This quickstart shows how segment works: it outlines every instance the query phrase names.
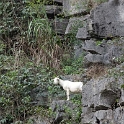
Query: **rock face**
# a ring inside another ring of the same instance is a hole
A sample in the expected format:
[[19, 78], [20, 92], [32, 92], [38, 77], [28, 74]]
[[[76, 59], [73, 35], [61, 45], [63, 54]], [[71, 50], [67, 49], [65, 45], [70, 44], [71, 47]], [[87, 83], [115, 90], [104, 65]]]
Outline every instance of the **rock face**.
[[110, 2], [108, 2], [104, 3], [97, 7], [92, 11], [91, 12], [91, 19], [93, 23], [92, 22], [93, 30], [93, 34], [103, 38], [110, 37], [120, 36], [124, 36], [124, 8], [123, 10], [124, 6], [124, 1], [122, 0], [110, 0]]
[[76, 123], [75, 119], [76, 121], [76, 117], [78, 113], [76, 112], [80, 110], [78, 110], [78, 105], [76, 105], [73, 103], [69, 101], [61, 100], [57, 101], [53, 101], [51, 105], [51, 108], [52, 110], [55, 114], [55, 118], [53, 118], [53, 123], [55, 124], [59, 124], [62, 120], [64, 124], [65, 122], [66, 124], [67, 120], [70, 120], [71, 124], [75, 124]]
[[69, 22], [66, 28], [66, 30], [65, 34], [74, 33], [76, 33], [78, 29], [78, 27], [82, 27], [84, 25], [82, 21], [86, 18], [82, 16], [83, 17], [71, 17], [69, 20]]
[[86, 9], [84, 5], [85, 5], [85, 0], [63, 0], [63, 10], [66, 16], [74, 15], [77, 14], [82, 13], [86, 13]]
[[114, 65], [114, 64], [119, 62], [123, 57], [124, 56], [123, 52], [124, 54], [124, 48], [123, 50], [124, 45], [124, 41], [123, 39], [107, 40], [97, 41], [94, 39], [89, 39], [91, 40], [86, 40], [83, 42], [78, 50], [79, 51], [83, 51], [81, 52], [85, 51], [85, 53], [87, 53], [85, 57], [84, 58], [84, 65], [89, 65], [93, 63], [101, 63], [105, 65]]
[[[109, 0], [109, 2], [106, 2], [101, 4], [95, 8], [90, 12], [90, 17], [85, 20], [85, 24], [84, 26], [79, 28], [76, 37], [79, 39], [83, 40], [82, 46], [79, 51], [83, 49], [83, 50], [87, 52], [87, 54], [85, 57], [85, 65], [89, 65], [91, 63], [101, 63], [107, 65], [112, 65], [116, 63], [120, 58], [123, 58], [124, 48], [123, 50], [124, 45], [124, 41], [122, 37], [124, 36], [124, 9], [123, 11], [124, 5], [124, 1], [122, 0]], [[119, 38], [118, 38], [110, 40], [103, 40], [103, 38], [112, 38], [114, 37], [121, 37]]]
[[[109, 76], [103, 77], [96, 80], [92, 80], [88, 82], [83, 86], [82, 99], [83, 106], [82, 111], [82, 124], [89, 124], [87, 123], [94, 124], [111, 124], [109, 123], [116, 124], [123, 124], [124, 122], [124, 117], [123, 106], [124, 98], [123, 100], [124, 94], [123, 95], [124, 89], [121, 88], [121, 85], [124, 84], [124, 79], [122, 75], [124, 74], [124, 62], [122, 65], [115, 68], [115, 70], [110, 73]], [[118, 75], [118, 77], [113, 77], [113, 73], [116, 75]]]

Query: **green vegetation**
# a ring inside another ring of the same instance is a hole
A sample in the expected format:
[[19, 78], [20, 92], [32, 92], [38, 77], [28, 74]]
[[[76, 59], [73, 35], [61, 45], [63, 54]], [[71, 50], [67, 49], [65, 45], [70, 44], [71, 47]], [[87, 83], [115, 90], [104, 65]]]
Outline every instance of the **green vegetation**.
[[[72, 50], [72, 46], [76, 43], [74, 37], [74, 32], [69, 36], [64, 37], [64, 41], [61, 41], [57, 34], [52, 30], [51, 25], [48, 19], [46, 14], [44, 4], [52, 4], [53, 1], [45, 0], [24, 0], [20, 1], [10, 0], [12, 1], [5, 0], [0, 1], [0, 18], [1, 16], [0, 24], [0, 113], [2, 113], [0, 116], [0, 124], [31, 124], [34, 122], [30, 118], [31, 116], [35, 116], [39, 115], [43, 117], [50, 118], [54, 116], [50, 108], [46, 108], [43, 106], [35, 106], [33, 102], [34, 99], [32, 95], [35, 88], [39, 87], [41, 95], [44, 91], [48, 91], [48, 102], [51, 102], [51, 98], [60, 97], [64, 98], [65, 92], [59, 88], [61, 86], [53, 86], [51, 79], [53, 79], [56, 75], [63, 74], [72, 74], [81, 72], [83, 56], [76, 60], [72, 58], [65, 60], [62, 56], [67, 53], [68, 53]], [[81, 102], [74, 95], [73, 101], [81, 105]], [[77, 110], [77, 116], [76, 114], [77, 122], [81, 112], [81, 110], [79, 114]]]
[[64, 74], [78, 74], [82, 72], [84, 70], [81, 70], [83, 66], [83, 55], [81, 56], [77, 59], [67, 59], [62, 63], [64, 64], [63, 68]]

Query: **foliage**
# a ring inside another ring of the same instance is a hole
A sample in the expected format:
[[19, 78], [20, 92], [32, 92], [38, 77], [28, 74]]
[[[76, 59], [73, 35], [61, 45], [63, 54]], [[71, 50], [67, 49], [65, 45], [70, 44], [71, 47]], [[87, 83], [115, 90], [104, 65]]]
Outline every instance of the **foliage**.
[[121, 88], [124, 89], [124, 83], [122, 86], [121, 84]]
[[60, 124], [70, 124], [75, 123], [80, 124], [81, 120], [82, 107], [81, 104], [81, 95], [77, 94], [78, 95], [74, 95], [74, 97], [70, 100], [74, 103], [75, 107], [74, 109], [73, 109], [68, 106], [65, 105], [64, 107], [65, 113], [67, 116], [67, 120], [66, 118], [61, 121]]
[[[37, 67], [27, 68], [25, 67], [18, 70], [10, 71], [3, 75], [3, 74], [1, 75], [0, 80], [0, 108], [2, 111], [2, 120], [0, 120], [2, 124], [2, 122], [3, 120], [9, 123], [9, 122], [17, 120], [25, 120], [26, 117], [34, 113], [33, 112], [33, 111], [31, 95], [32, 90], [37, 87], [40, 86], [42, 90], [47, 89], [49, 84], [45, 81], [49, 79], [47, 79], [51, 74], [46, 72], [46, 70], [39, 66]], [[43, 74], [45, 73], [46, 75]]]
[[65, 60], [66, 61], [62, 63], [66, 63], [65, 64], [63, 67], [64, 74], [79, 74], [82, 70], [81, 71], [83, 64], [83, 55], [81, 56], [77, 59], [72, 59], [74, 58]]
[[0, 111], [3, 111], [0, 119], [0, 123], [3, 124], [13, 123], [20, 124], [24, 122], [32, 124], [31, 120], [27, 120], [28, 116], [39, 114], [44, 117], [46, 116], [49, 118], [53, 114], [50, 109], [46, 109], [41, 106], [34, 106], [32, 102], [33, 102], [32, 93], [34, 88], [40, 87], [41, 91], [47, 90], [49, 94], [49, 100], [53, 97], [59, 96], [63, 97], [64, 91], [60, 89], [60, 86], [53, 86], [51, 79], [62, 70], [65, 74], [78, 73], [82, 70], [79, 69], [82, 67], [82, 62], [83, 56], [77, 60], [73, 59], [67, 60], [62, 62], [62, 54], [66, 52], [70, 52], [72, 49], [72, 47], [69, 47], [75, 44], [75, 36], [74, 32], [69, 36], [65, 36], [64, 42], [62, 42], [55, 32], [52, 30], [51, 25], [48, 19], [46, 14], [44, 4], [51, 4], [52, 0], [51, 1], [47, 0], [19, 0], [17, 1], [13, 0], [7, 1], [9, 0], [2, 0], [0, 3], [0, 18], [1, 16], [0, 25]]

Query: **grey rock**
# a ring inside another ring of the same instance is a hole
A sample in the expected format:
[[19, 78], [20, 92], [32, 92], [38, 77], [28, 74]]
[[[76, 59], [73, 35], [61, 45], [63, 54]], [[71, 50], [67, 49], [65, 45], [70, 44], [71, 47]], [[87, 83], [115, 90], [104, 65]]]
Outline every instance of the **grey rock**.
[[84, 3], [86, 1], [82, 0], [77, 0], [79, 1], [75, 0], [64, 0], [63, 3], [63, 12], [65, 13], [65, 17], [66, 16], [74, 15], [82, 13], [86, 13], [86, 11], [87, 11], [85, 6]]
[[62, 7], [60, 6], [50, 5], [46, 5], [45, 8], [47, 14], [54, 15], [54, 16], [61, 13], [62, 9]]
[[89, 65], [91, 63], [102, 63], [104, 58], [104, 56], [102, 55], [97, 54], [93, 54], [89, 53], [90, 54], [87, 54], [84, 58], [85, 65]]
[[[123, 76], [124, 72], [124, 63], [121, 64], [114, 68], [109, 70], [109, 74], [97, 79], [93, 79], [86, 83], [83, 87], [82, 97], [82, 101], [83, 105], [81, 119], [82, 117], [82, 122], [81, 124], [119, 124], [123, 124], [124, 122], [124, 98], [124, 90], [121, 86], [124, 84], [124, 80]], [[115, 75], [115, 79], [114, 77]]]
[[93, 112], [82, 117], [82, 124], [90, 124], [88, 123], [93, 124], [123, 124], [124, 122], [124, 113], [122, 109], [120, 108], [116, 108], [114, 112], [110, 109], [108, 110], [100, 110], [96, 112]]
[[89, 114], [96, 111], [94, 110], [96, 109], [89, 107], [83, 107], [82, 110], [83, 113], [81, 115], [82, 117]]
[[117, 107], [119, 108], [115, 109], [114, 114], [114, 118], [116, 123], [114, 124], [124, 124], [124, 108], [122, 107]]
[[90, 16], [88, 15], [84, 16], [78, 17], [70, 17], [69, 22], [67, 26], [65, 34], [74, 33], [76, 34], [78, 30], [78, 28], [82, 27], [86, 25], [86, 19]]
[[98, 45], [95, 44], [97, 43], [93, 40], [85, 40], [85, 43], [84, 41], [82, 48], [83, 46], [83, 50], [87, 51], [93, 54], [102, 54], [100, 55], [104, 54], [104, 48]]
[[114, 104], [118, 96], [117, 93], [118, 89], [117, 86], [119, 85], [115, 84], [116, 80], [113, 78], [102, 78], [104, 79], [92, 80], [90, 81], [83, 86], [82, 100], [83, 104], [84, 107], [88, 107], [95, 108], [95, 110], [105, 110], [112, 107], [110, 106], [113, 104]]
[[70, 20], [66, 19], [63, 19], [59, 18], [61, 19], [58, 18], [54, 20], [52, 24], [54, 26], [52, 26], [56, 33], [59, 34], [63, 34], [64, 35], [66, 30], [67, 24], [68, 26], [68, 21]]
[[100, 5], [91, 11], [91, 17], [93, 28], [92, 34], [93, 32], [93, 34], [103, 38], [110, 37], [120, 36], [124, 36], [124, 9], [123, 9], [124, 7], [123, 0], [118, 0], [120, 1], [114, 0], [110, 0], [112, 1], [106, 2]]
[[92, 113], [84, 115], [80, 118], [82, 118], [81, 123], [82, 124], [98, 124], [96, 123], [95, 123], [94, 119], [95, 121], [94, 116], [94, 112], [90, 112]]
[[91, 37], [88, 33], [87, 28], [85, 27], [81, 27], [83, 28], [78, 28], [78, 31], [76, 35], [76, 38], [84, 40], [86, 39], [90, 39]]
[[86, 53], [85, 52], [83, 49], [81, 44], [77, 45], [75, 45], [74, 48], [73, 53], [74, 51], [74, 58], [77, 59]]
[[117, 40], [119, 41], [116, 41], [112, 40], [104, 41], [105, 40], [101, 41], [101, 43], [97, 45], [97, 42], [94, 40], [86, 40], [83, 42], [82, 49], [89, 52], [90, 53], [86, 55], [85, 58], [85, 65], [87, 65], [91, 63], [102, 63], [106, 65], [112, 65], [119, 62], [119, 59], [122, 59], [124, 55], [123, 52], [124, 54], [124, 48], [123, 50], [124, 45], [124, 41], [120, 39]]
[[74, 111], [78, 109], [78, 106], [77, 106], [73, 103], [69, 101], [61, 100], [58, 101], [53, 101], [51, 104], [51, 108], [52, 110], [55, 114], [55, 118], [53, 119], [54, 121], [54, 123], [59, 123], [63, 120], [69, 120], [67, 119], [72, 118], [73, 121], [72, 124], [75, 123], [76, 111]]

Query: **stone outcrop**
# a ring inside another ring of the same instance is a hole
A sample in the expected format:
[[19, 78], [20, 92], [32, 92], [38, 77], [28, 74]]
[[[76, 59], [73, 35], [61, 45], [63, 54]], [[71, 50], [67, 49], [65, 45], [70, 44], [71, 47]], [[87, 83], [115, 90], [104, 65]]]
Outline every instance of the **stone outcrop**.
[[86, 1], [84, 0], [63, 0], [63, 12], [65, 13], [65, 17], [66, 16], [74, 15], [82, 13], [87, 13], [87, 11], [85, 5]]
[[101, 63], [107, 65], [112, 65], [119, 62], [119, 59], [123, 58], [124, 48], [123, 50], [124, 44], [124, 40], [119, 39], [117, 40], [103, 40], [99, 43], [98, 41], [98, 45], [96, 41], [90, 40], [85, 40], [85, 41], [82, 46], [83, 50], [87, 51], [88, 53], [85, 57], [85, 64], [96, 63]]
[[103, 38], [119, 36], [124, 36], [124, 8], [123, 10], [124, 6], [124, 1], [122, 0], [109, 0], [111, 1], [102, 4], [98, 6], [94, 9], [93, 10], [92, 12], [91, 10], [91, 17], [93, 29], [93, 34]]
[[51, 108], [52, 110], [55, 114], [55, 118], [53, 118], [53, 123], [55, 124], [59, 124], [62, 120], [65, 124], [67, 120], [70, 120], [71, 123], [74, 124], [76, 123], [75, 119], [76, 120], [77, 113], [78, 115], [77, 111], [80, 111], [77, 109], [79, 109], [78, 105], [75, 104], [69, 101], [61, 100], [57, 101], [53, 101], [51, 104]]
[[[87, 123], [95, 124], [111, 124], [109, 123], [116, 124], [123, 124], [124, 122], [124, 116], [123, 107], [124, 98], [123, 100], [124, 94], [123, 95], [124, 89], [120, 87], [124, 84], [124, 79], [122, 75], [124, 74], [124, 69], [123, 71], [124, 66], [124, 62], [122, 65], [117, 67], [113, 70], [111, 70], [111, 72], [109, 75], [102, 77], [98, 79], [91, 80], [88, 82], [83, 86], [82, 99], [83, 106], [82, 111], [82, 124], [89, 124]], [[116, 74], [116, 77], [117, 78], [113, 77], [113, 72], [115, 76]]]
[[[85, 65], [89, 65], [91, 63], [101, 63], [107, 65], [112, 65], [119, 62], [116, 60], [120, 60], [118, 59], [123, 58], [124, 48], [123, 50], [124, 45], [124, 41], [122, 37], [124, 36], [124, 22], [123, 13], [124, 13], [122, 8], [124, 8], [124, 2], [123, 0], [119, 0], [118, 2], [115, 0], [109, 0], [111, 1], [107, 2], [101, 4], [92, 10], [89, 17], [85, 20], [85, 24], [84, 26], [79, 28], [76, 37], [79, 39], [83, 40], [82, 47], [80, 47], [81, 51], [82, 49], [87, 52], [87, 55], [85, 57]], [[112, 38], [114, 37], [121, 37], [119, 38], [118, 38], [110, 40], [101, 40], [104, 38]]]
[[78, 27], [82, 27], [84, 25], [83, 20], [85, 20], [86, 17], [82, 16], [83, 17], [70, 17], [68, 24], [66, 28], [65, 34], [67, 34], [74, 33], [72, 34], [77, 33]]

